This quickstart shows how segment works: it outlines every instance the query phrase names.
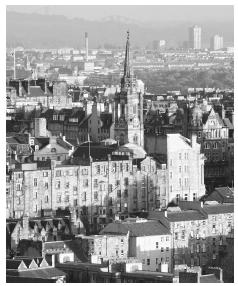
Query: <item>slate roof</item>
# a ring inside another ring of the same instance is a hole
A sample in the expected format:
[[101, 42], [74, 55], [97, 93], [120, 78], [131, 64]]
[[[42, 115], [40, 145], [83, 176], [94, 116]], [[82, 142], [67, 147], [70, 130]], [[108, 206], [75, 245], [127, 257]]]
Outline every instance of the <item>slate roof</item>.
[[82, 120], [79, 125], [79, 128], [84, 128], [82, 129], [87, 128], [88, 128], [88, 121], [90, 118], [92, 114], [89, 115]]
[[51, 279], [56, 277], [65, 276], [66, 276], [66, 273], [59, 269], [50, 267], [49, 268], [39, 269], [41, 268], [24, 271], [16, 272], [10, 272], [7, 274], [15, 275], [13, 276], [25, 277], [36, 278]]
[[75, 239], [75, 240], [54, 241], [55, 242], [45, 243], [44, 245], [44, 249], [47, 250], [51, 249], [56, 251], [65, 249], [64, 245], [68, 248], [73, 252], [75, 256], [75, 260], [79, 262], [89, 262], [84, 249], [82, 248], [82, 244], [81, 240], [79, 240]]
[[100, 116], [100, 118], [103, 123], [102, 127], [100, 128], [106, 129], [110, 129], [110, 128], [112, 124], [112, 114], [110, 113], [101, 113]]
[[6, 261], [6, 269], [18, 269], [18, 268], [20, 265], [22, 260], [18, 260], [8, 259]]
[[[107, 160], [108, 158], [108, 154], [112, 154], [112, 152], [116, 150], [117, 146], [117, 145], [104, 146], [99, 143], [94, 143], [90, 142], [90, 156], [95, 160]], [[73, 158], [80, 158], [89, 159], [89, 142], [88, 142], [81, 144], [75, 151], [72, 155]]]
[[232, 123], [230, 122], [229, 118], [224, 118], [223, 121], [225, 126], [226, 126], [230, 129], [234, 129], [234, 127]]
[[220, 280], [216, 278], [215, 274], [209, 274], [207, 275], [201, 275], [200, 278], [200, 283], [221, 283], [221, 282]]
[[[50, 138], [48, 137], [41, 137], [39, 138], [35, 138], [34, 140], [35, 142], [36, 143], [34, 144], [39, 146], [39, 150], [40, 150], [49, 144], [50, 140]], [[72, 148], [72, 146], [66, 142], [60, 137], [59, 136], [56, 140], [57, 144], [64, 148], [64, 149], [71, 150]]]
[[228, 187], [217, 187], [219, 188], [215, 188], [215, 189], [211, 194], [206, 197], [205, 201], [216, 201], [220, 203], [233, 203], [234, 201], [234, 190]]
[[129, 230], [130, 236], [135, 237], [147, 236], [158, 235], [163, 235], [170, 234], [170, 231], [164, 225], [159, 222], [155, 221], [148, 221], [144, 222], [127, 222], [111, 223], [106, 226], [100, 233], [101, 234], [127, 234]]
[[167, 217], [170, 222], [185, 221], [202, 220], [203, 220], [207, 218], [207, 216], [196, 210], [185, 210], [187, 211], [175, 212], [169, 212], [167, 213]]
[[210, 205], [204, 205], [203, 208], [205, 212], [209, 215], [210, 214], [221, 214], [230, 213], [234, 213], [234, 204], [232, 203], [228, 203], [224, 204]]

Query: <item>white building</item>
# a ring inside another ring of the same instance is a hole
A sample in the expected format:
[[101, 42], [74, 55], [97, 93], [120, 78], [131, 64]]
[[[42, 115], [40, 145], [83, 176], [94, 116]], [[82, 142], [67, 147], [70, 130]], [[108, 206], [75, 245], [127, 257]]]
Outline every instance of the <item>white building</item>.
[[143, 219], [135, 218], [137, 219], [128, 219], [123, 222], [117, 222], [108, 224], [99, 234], [107, 234], [107, 233], [120, 235], [129, 233], [129, 257], [134, 257], [142, 262], [142, 270], [151, 271], [171, 272], [171, 233], [164, 225], [159, 222], [155, 221], [150, 221]]

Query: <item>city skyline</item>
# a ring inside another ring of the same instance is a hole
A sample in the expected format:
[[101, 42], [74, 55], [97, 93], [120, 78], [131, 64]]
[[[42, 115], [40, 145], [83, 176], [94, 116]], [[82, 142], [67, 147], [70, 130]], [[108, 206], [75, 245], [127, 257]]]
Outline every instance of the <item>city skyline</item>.
[[[111, 6], [104, 14], [105, 18], [99, 21], [92, 12], [92, 21], [84, 9], [86, 19], [70, 19], [60, 15], [51, 15], [51, 8], [43, 7], [33, 13], [30, 6], [26, 14], [7, 10], [5, 111], [6, 119], [5, 160], [4, 164], [6, 185], [5, 210], [6, 238], [5, 252], [6, 268], [6, 282], [25, 283], [29, 282], [104, 283], [234, 283], [234, 207], [234, 140], [234, 45], [227, 40], [233, 39], [234, 23], [216, 22], [220, 17], [219, 13], [212, 17], [209, 24], [192, 21], [172, 22], [173, 13], [167, 17], [167, 22], [150, 23], [138, 13], [139, 20], [129, 20], [124, 16], [108, 18], [107, 13], [112, 13]], [[148, 6], [144, 11], [154, 20], [154, 11]], [[125, 15], [126, 6], [121, 6], [117, 13]]]

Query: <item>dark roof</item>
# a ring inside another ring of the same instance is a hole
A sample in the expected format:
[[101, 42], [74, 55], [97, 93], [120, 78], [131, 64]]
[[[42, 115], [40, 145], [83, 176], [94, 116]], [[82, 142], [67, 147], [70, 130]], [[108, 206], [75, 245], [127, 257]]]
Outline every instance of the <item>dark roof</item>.
[[51, 249], [57, 251], [66, 249], [65, 248], [65, 246], [74, 253], [76, 261], [79, 262], [89, 262], [85, 251], [82, 246], [82, 241], [77, 239], [74, 240], [56, 241], [48, 243], [46, 242], [44, 245], [45, 250]]
[[100, 116], [100, 118], [103, 123], [102, 127], [101, 128], [105, 129], [109, 129], [111, 127], [112, 121], [112, 114], [110, 113], [101, 113]]
[[200, 278], [200, 283], [221, 283], [221, 281], [214, 275], [216, 274], [210, 274], [206, 275], [201, 275]]
[[159, 235], [163, 235], [170, 234], [170, 231], [164, 225], [159, 222], [155, 221], [147, 221], [145, 222], [125, 222], [111, 223], [106, 226], [100, 233], [101, 234], [124, 234], [124, 235], [128, 233], [128, 231], [130, 232], [130, 236], [137, 237], [144, 236]]
[[88, 121], [90, 118], [92, 114], [89, 115], [82, 120], [79, 125], [79, 128], [84, 128], [82, 129], [87, 128], [88, 128]]
[[225, 125], [226, 126], [230, 129], [234, 129], [234, 127], [232, 123], [230, 122], [229, 118], [224, 118], [223, 121]]
[[[104, 146], [99, 143], [94, 143], [90, 142], [90, 156], [95, 160], [107, 160], [108, 158], [108, 154], [112, 154], [112, 152], [116, 150], [117, 146], [117, 145]], [[89, 142], [88, 142], [81, 144], [75, 151], [72, 155], [73, 158], [78, 158], [89, 159]]]
[[216, 187], [214, 191], [205, 198], [205, 201], [216, 201], [220, 203], [233, 203], [234, 201], [234, 190], [228, 187]]
[[228, 203], [224, 204], [210, 205], [204, 205], [203, 208], [205, 212], [209, 215], [210, 214], [219, 214], [230, 213], [234, 213], [234, 204], [232, 203]]
[[56, 268], [48, 267], [50, 268], [39, 269], [41, 268], [35, 269], [24, 271], [7, 273], [9, 274], [21, 277], [41, 278], [47, 279], [51, 279], [55, 277], [66, 276], [66, 273], [61, 270], [60, 270]]
[[6, 269], [18, 269], [18, 268], [20, 265], [22, 260], [18, 260], [8, 259], [6, 261]]
[[206, 219], [207, 217], [206, 215], [196, 210], [184, 210], [186, 211], [172, 212], [174, 211], [170, 212], [168, 210], [167, 215], [167, 217], [170, 222], [185, 221], [202, 220]]

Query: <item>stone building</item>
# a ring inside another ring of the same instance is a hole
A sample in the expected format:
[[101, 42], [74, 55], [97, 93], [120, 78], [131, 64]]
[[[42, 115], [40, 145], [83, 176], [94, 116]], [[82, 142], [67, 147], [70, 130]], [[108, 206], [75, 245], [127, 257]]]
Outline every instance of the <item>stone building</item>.
[[228, 118], [225, 118], [225, 111], [222, 105], [221, 116], [216, 112], [214, 111], [213, 106], [208, 113], [203, 111], [195, 101], [195, 106], [191, 109], [188, 122], [188, 137], [191, 137], [193, 133], [197, 134], [197, 141], [201, 146], [201, 150], [204, 154], [206, 158], [205, 163], [204, 176], [206, 185], [213, 186], [224, 185], [232, 182], [228, 182], [229, 175], [228, 170], [229, 153], [228, 150], [229, 128], [231, 124]]
[[145, 148], [148, 154], [156, 154], [164, 157], [167, 167], [167, 202], [176, 201], [182, 199], [190, 201], [197, 200], [205, 194], [204, 175], [204, 156], [200, 150], [200, 145], [196, 141], [196, 136], [193, 136], [191, 140], [188, 139], [179, 134], [169, 134], [165, 135], [147, 135], [145, 138]]
[[141, 219], [137, 218], [135, 219], [128, 219], [123, 222], [115, 222], [107, 225], [99, 234], [110, 234], [119, 235], [128, 233], [129, 239], [129, 257], [134, 257], [142, 262], [142, 269], [146, 271], [172, 272], [171, 263], [171, 234], [169, 230], [162, 224], [158, 222], [154, 221], [148, 221], [145, 219]]

